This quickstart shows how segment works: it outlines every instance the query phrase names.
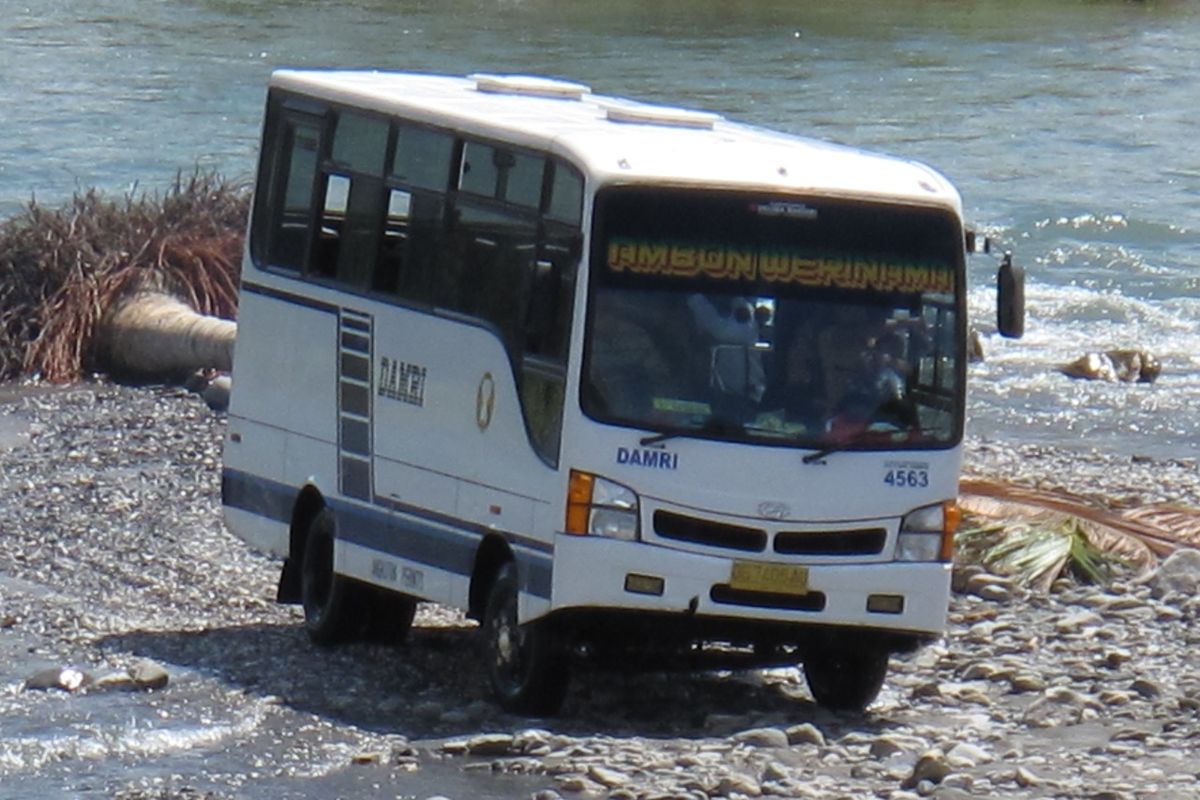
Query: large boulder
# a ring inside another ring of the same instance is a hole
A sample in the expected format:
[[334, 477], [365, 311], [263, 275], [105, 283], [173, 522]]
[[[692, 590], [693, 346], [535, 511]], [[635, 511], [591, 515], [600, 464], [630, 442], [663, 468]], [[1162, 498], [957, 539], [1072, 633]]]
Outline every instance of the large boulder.
[[1060, 367], [1061, 372], [1073, 378], [1105, 381], [1110, 382], [1132, 382], [1151, 383], [1155, 381], [1161, 372], [1161, 362], [1152, 354], [1143, 350], [1117, 349], [1103, 352], [1090, 352], [1071, 362]]

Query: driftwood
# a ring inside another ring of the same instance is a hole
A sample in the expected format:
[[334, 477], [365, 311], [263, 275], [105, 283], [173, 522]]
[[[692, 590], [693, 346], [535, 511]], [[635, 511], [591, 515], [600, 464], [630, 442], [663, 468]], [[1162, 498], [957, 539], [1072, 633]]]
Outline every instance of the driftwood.
[[120, 303], [103, 318], [100, 326], [97, 358], [110, 372], [131, 377], [170, 378], [205, 369], [227, 372], [232, 369], [233, 349], [237, 326], [235, 322], [200, 314], [175, 297], [156, 292], [140, 292]]

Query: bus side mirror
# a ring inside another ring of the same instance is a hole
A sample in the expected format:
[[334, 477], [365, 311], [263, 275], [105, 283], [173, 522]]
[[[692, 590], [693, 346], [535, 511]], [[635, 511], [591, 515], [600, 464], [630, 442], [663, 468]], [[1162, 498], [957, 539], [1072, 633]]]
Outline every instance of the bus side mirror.
[[984, 235], [981, 239], [975, 230], [967, 228], [964, 232], [964, 241], [967, 254], [972, 254], [980, 252], [987, 254], [991, 253], [992, 242], [990, 236]]
[[1000, 335], [1009, 338], [1019, 338], [1023, 335], [1025, 314], [1024, 283], [1024, 269], [1013, 265], [1011, 253], [1006, 252], [997, 274], [997, 325]]

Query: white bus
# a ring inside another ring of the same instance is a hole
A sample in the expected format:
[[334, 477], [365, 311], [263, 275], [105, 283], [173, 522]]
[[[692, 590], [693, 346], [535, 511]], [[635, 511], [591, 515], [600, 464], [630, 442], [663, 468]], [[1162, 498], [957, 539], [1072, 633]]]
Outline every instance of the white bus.
[[[829, 708], [863, 708], [881, 689], [889, 656], [941, 635], [946, 620], [964, 418], [966, 251], [960, 197], [944, 177], [923, 165], [735, 123], [715, 114], [594, 95], [583, 85], [540, 77], [287, 70], [272, 75], [244, 269], [222, 488], [226, 523], [249, 544], [283, 558], [278, 599], [303, 604], [306, 628], [315, 642], [404, 637], [419, 600], [455, 606], [481, 622], [487, 674], [501, 706], [520, 713], [551, 713], [560, 706], [574, 660], [703, 666], [803, 664], [813, 696]], [[1014, 328], [1016, 293], [1003, 306], [1001, 328]]]

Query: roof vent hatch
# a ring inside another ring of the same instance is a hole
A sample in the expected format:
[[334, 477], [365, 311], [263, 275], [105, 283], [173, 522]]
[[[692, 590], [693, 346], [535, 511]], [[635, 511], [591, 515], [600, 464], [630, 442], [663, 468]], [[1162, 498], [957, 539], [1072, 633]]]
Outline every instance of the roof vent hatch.
[[723, 119], [722, 115], [710, 112], [659, 105], [624, 103], [605, 104], [607, 119], [614, 122], [709, 130], [713, 129], [716, 122]]
[[476, 90], [484, 93], [526, 96], [561, 99], [580, 100], [586, 94], [590, 94], [591, 90], [588, 85], [538, 76], [515, 75], [472, 74], [467, 78], [474, 81]]

